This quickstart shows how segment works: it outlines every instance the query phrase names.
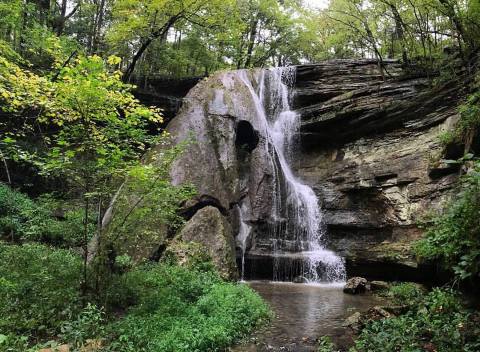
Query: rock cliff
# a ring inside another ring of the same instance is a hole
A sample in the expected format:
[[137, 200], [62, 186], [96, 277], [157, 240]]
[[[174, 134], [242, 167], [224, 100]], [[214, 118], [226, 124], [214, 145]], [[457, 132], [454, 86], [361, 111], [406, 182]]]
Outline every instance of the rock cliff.
[[[313, 65], [298, 66], [296, 75], [294, 107], [301, 116], [300, 140], [301, 148], [295, 152], [295, 173], [313, 188], [321, 202], [327, 234], [326, 245], [346, 258], [348, 275], [362, 275], [370, 278], [423, 280], [432, 274], [431, 269], [417, 264], [410, 248], [413, 241], [423, 234], [417, 223], [429, 210], [437, 207], [451, 194], [459, 170], [439, 163], [440, 158], [458, 156], [464, 151], [454, 146], [445, 150], [437, 138], [441, 131], [448, 130], [456, 122], [459, 88], [455, 85], [432, 85], [432, 79], [420, 73], [408, 73], [395, 61], [385, 61], [385, 81], [379, 73], [377, 63], [372, 60], [336, 60]], [[220, 210], [215, 216], [229, 221], [234, 234], [239, 232], [240, 204], [247, 204], [248, 214], [246, 221], [253, 229], [246, 246], [246, 278], [271, 278], [273, 262], [272, 251], [274, 244], [268, 234], [272, 219], [272, 197], [277, 196], [273, 178], [275, 166], [264, 151], [269, 148], [261, 123], [255, 117], [254, 104], [238, 74], [218, 73], [198, 83], [186, 97], [179, 113], [169, 124], [168, 129], [177, 142], [193, 137], [195, 141], [177, 162], [172, 172], [174, 183], [191, 182], [198, 188], [198, 196], [185, 205], [187, 220], [203, 207], [212, 206]], [[192, 238], [194, 231], [191, 219], [186, 225]]]
[[443, 157], [459, 157], [464, 150], [458, 148], [445, 151], [439, 140], [440, 133], [451, 128], [457, 118], [459, 88], [453, 85], [433, 87], [430, 78], [408, 76], [396, 62], [389, 62], [385, 67], [390, 76], [383, 82], [374, 61], [333, 61], [320, 64], [299, 67], [297, 77], [297, 106], [302, 115], [302, 134], [303, 148], [297, 162], [297, 173], [314, 188], [322, 201], [328, 233], [328, 245], [346, 257], [348, 273], [388, 279], [425, 279], [431, 276], [430, 268], [418, 266], [410, 249], [412, 242], [423, 234], [418, 224], [428, 211], [437, 208], [450, 194], [458, 175], [458, 169], [442, 165], [438, 161]]

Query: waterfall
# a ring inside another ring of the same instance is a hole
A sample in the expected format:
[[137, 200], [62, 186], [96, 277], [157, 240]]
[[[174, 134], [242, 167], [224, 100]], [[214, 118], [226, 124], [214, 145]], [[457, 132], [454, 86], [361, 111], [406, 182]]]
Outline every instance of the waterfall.
[[[248, 90], [252, 99], [256, 116], [262, 127], [262, 134], [267, 140], [265, 146], [274, 174], [274, 189], [271, 220], [279, 224], [272, 229], [274, 270], [273, 280], [292, 280], [294, 272], [308, 282], [324, 282], [343, 281], [345, 277], [344, 260], [322, 246], [325, 228], [322, 224], [322, 214], [316, 195], [311, 187], [305, 184], [294, 175], [291, 166], [297, 150], [297, 140], [300, 124], [300, 116], [291, 109], [292, 87], [295, 81], [296, 71], [294, 67], [252, 71], [240, 70], [235, 73]], [[241, 219], [239, 238], [242, 255], [242, 277], [244, 269], [245, 246], [251, 228]]]
[[237, 238], [237, 242], [241, 250], [241, 281], [245, 280], [244, 279], [245, 267], [245, 256], [248, 238], [250, 234], [251, 228], [245, 221], [244, 216], [245, 210], [244, 205], [239, 208], [239, 215], [240, 225], [238, 234]]

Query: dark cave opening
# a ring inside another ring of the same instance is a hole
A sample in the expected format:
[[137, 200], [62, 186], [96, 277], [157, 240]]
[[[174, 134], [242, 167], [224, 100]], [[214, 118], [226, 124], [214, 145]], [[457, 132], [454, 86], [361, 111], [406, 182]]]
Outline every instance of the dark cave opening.
[[258, 146], [259, 140], [258, 134], [253, 127], [248, 121], [242, 120], [238, 122], [236, 129], [236, 136], [235, 143], [237, 150], [246, 152], [250, 153]]

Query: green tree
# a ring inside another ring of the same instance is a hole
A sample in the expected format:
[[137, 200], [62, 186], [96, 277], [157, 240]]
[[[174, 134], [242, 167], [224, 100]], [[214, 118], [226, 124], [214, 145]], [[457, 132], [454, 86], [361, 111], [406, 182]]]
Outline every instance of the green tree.
[[[61, 69], [55, 82], [23, 69], [5, 59], [0, 60], [5, 79], [0, 86], [0, 98], [5, 104], [2, 109], [11, 115], [14, 124], [17, 118], [34, 110], [35, 119], [24, 123], [11, 130], [3, 140], [4, 153], [11, 158], [34, 163], [44, 175], [62, 177], [70, 187], [72, 196], [83, 201], [84, 225], [82, 246], [84, 254], [84, 287], [87, 283], [88, 242], [92, 235], [86, 220], [93, 214], [98, 214], [97, 238], [102, 239], [101, 217], [120, 182], [128, 176], [136, 179], [138, 185], [146, 182], [145, 175], [153, 176], [150, 167], [141, 165], [141, 157], [147, 145], [168, 137], [162, 136], [153, 138], [147, 132], [147, 127], [151, 128], [162, 121], [159, 109], [142, 106], [130, 92], [131, 86], [124, 84], [121, 79], [121, 71], [111, 69], [119, 64], [119, 58], [111, 57], [105, 62], [97, 56], [79, 58]], [[181, 197], [176, 197], [175, 187], [170, 187], [168, 168], [164, 168], [154, 179], [159, 181], [144, 192], [167, 195], [160, 190], [168, 188], [169, 196], [157, 202], [166, 208], [161, 213], [172, 217]], [[53, 132], [43, 136], [44, 149], [34, 151], [23, 148], [22, 141], [33, 132], [32, 127], [37, 124], [44, 126]], [[159, 164], [167, 167], [176, 155], [173, 148]]]
[[221, 22], [225, 15], [223, 11], [228, 10], [229, 1], [211, 0], [145, 0], [139, 1], [121, 0], [116, 2], [113, 11], [113, 25], [109, 31], [109, 40], [115, 51], [121, 53], [129, 62], [124, 73], [124, 81], [128, 81], [137, 64], [151, 44], [156, 41], [165, 42], [171, 29], [180, 22], [199, 25], [209, 27]]

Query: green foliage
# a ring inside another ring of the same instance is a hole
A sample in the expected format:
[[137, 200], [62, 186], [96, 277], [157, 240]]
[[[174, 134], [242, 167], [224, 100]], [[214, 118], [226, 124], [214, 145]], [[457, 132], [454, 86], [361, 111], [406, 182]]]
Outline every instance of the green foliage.
[[465, 103], [461, 105], [459, 110], [461, 115], [461, 118], [457, 126], [457, 135], [462, 136], [466, 135], [473, 130], [474, 131], [480, 127], [480, 90], [468, 96]]
[[452, 291], [437, 288], [413, 305], [407, 313], [400, 316], [369, 323], [361, 333], [351, 352], [383, 351], [388, 352], [410, 352], [428, 350], [432, 350], [444, 352], [470, 352], [477, 351], [480, 347], [478, 316], [466, 310], [462, 305], [457, 295]]
[[480, 75], [477, 75], [473, 88], [474, 92], [467, 96], [464, 102], [459, 107], [460, 118], [453, 132], [446, 132], [440, 136], [442, 142], [446, 144], [457, 141], [458, 142], [462, 142], [469, 144], [474, 134], [480, 128]]
[[27, 232], [25, 223], [28, 221], [28, 213], [31, 213], [34, 208], [34, 203], [26, 196], [19, 192], [16, 192], [6, 185], [0, 184], [0, 232], [3, 236], [7, 236], [13, 239], [17, 239]]
[[[8, 132], [0, 143], [0, 151], [10, 159], [26, 161], [35, 165], [44, 176], [62, 177], [83, 207], [81, 216], [70, 214], [72, 220], [81, 220], [86, 225], [80, 231], [77, 243], [84, 248], [84, 257], [88, 255], [87, 243], [92, 235], [89, 218], [102, 215], [97, 211], [104, 208], [118, 187], [119, 181], [128, 178], [115, 202], [116, 216], [108, 234], [108, 243], [125, 243], [127, 247], [142, 246], [142, 241], [157, 235], [159, 227], [176, 228], [182, 221], [176, 212], [181, 201], [191, 196], [193, 192], [191, 187], [174, 187], [170, 182], [169, 170], [172, 163], [181, 151], [183, 144], [171, 148], [167, 134], [155, 137], [147, 133], [147, 127], [152, 127], [163, 121], [158, 108], [142, 106], [131, 93], [132, 86], [122, 83], [120, 71], [114, 69], [120, 62], [120, 58], [112, 56], [105, 60], [98, 56], [80, 57], [62, 67], [53, 81], [24, 69], [0, 56], [0, 99], [5, 103], [2, 108], [12, 120], [3, 125]], [[24, 141], [30, 138], [35, 125], [42, 125], [53, 131], [47, 136], [42, 136], [44, 145], [41, 150], [24, 148]], [[143, 164], [140, 159], [147, 146], [155, 142], [165, 147], [148, 166]], [[17, 127], [16, 117], [25, 113], [34, 108], [36, 117]], [[61, 223], [56, 222], [43, 226], [50, 229]], [[38, 229], [32, 233], [39, 237]], [[122, 255], [130, 248], [123, 248]], [[101, 236], [98, 228], [97, 239]]]
[[173, 148], [169, 146], [170, 142], [169, 137], [165, 136], [157, 144], [155, 153], [149, 153], [146, 158], [148, 164], [134, 166], [128, 172], [128, 177], [115, 197], [113, 208], [114, 215], [105, 232], [106, 240], [115, 247], [118, 255], [127, 254], [136, 258], [136, 253], [140, 253], [151, 243], [162, 243], [167, 235], [167, 229], [175, 230], [185, 221], [178, 213], [179, 205], [184, 201], [194, 196], [196, 190], [190, 185], [173, 186], [170, 180], [170, 172], [172, 163], [184, 149], [184, 144], [180, 144]]
[[110, 301], [113, 306], [133, 304], [125, 318], [111, 325], [111, 342], [110, 349], [117, 352], [130, 351], [207, 351], [220, 350], [252, 330], [257, 325], [269, 317], [269, 310], [258, 295], [245, 285], [225, 283], [214, 272], [164, 265], [154, 265], [137, 269], [119, 278], [111, 292]]
[[[71, 206], [46, 195], [34, 200], [23, 194], [10, 188], [6, 185], [0, 184], [0, 235], [9, 240], [18, 241], [35, 241], [47, 243], [63, 247], [75, 247], [80, 245], [82, 240], [82, 232], [84, 228], [83, 217], [83, 213], [77, 207]], [[93, 213], [89, 220], [89, 228], [90, 238], [96, 228], [96, 217]], [[62, 210], [63, 207], [67, 207], [61, 220], [54, 217], [53, 212], [57, 210]]]
[[439, 136], [440, 141], [443, 146], [446, 146], [455, 141], [455, 134], [451, 131], [444, 131], [446, 132], [442, 132]]
[[448, 269], [453, 270], [457, 278], [462, 279], [477, 279], [480, 272], [480, 218], [478, 215], [480, 212], [480, 164], [478, 161], [474, 163], [473, 170], [464, 176], [461, 191], [445, 208], [443, 213], [433, 218], [433, 222], [427, 229], [426, 237], [416, 244], [415, 248], [417, 255], [421, 258], [429, 260], [439, 260]]
[[[118, 64], [117, 58], [111, 57], [105, 63], [99, 56], [81, 57], [60, 70], [54, 82], [24, 69], [0, 56], [0, 100], [3, 104], [1, 108], [13, 120], [2, 123], [6, 133], [2, 141], [5, 146], [4, 154], [13, 159], [25, 159], [33, 161], [44, 173], [58, 173], [67, 177], [68, 182], [85, 187], [85, 178], [98, 183], [109, 177], [115, 176], [114, 172], [122, 172], [126, 162], [135, 160], [143, 153], [146, 143], [152, 141], [145, 131], [148, 123], [158, 123], [162, 121], [158, 109], [143, 107], [130, 92], [131, 86], [122, 83], [119, 72], [110, 70], [112, 66]], [[24, 150], [21, 141], [31, 134], [34, 124], [41, 124], [48, 128], [53, 129], [56, 133], [42, 139], [48, 148], [46, 155], [39, 155], [35, 152]], [[31, 121], [18, 125], [15, 118], [32, 110], [37, 112], [36, 117]], [[94, 191], [95, 183], [89, 188]]]
[[[220, 350], [243, 336], [270, 316], [269, 310], [260, 297], [244, 284], [224, 283], [218, 275], [204, 264], [187, 267], [172, 266], [167, 264], [151, 264], [135, 268], [123, 274], [114, 274], [105, 299], [106, 311], [89, 302], [84, 308], [80, 292], [82, 259], [68, 251], [35, 244], [15, 245], [0, 244], [0, 351], [26, 351], [34, 345], [54, 338], [69, 344], [75, 349], [85, 345], [88, 339], [108, 338], [106, 350], [118, 352], [127, 351], [205, 351]], [[117, 321], [116, 312], [127, 310], [127, 314]]]
[[413, 283], [399, 283], [391, 286], [387, 293], [387, 296], [393, 299], [396, 304], [407, 305], [413, 305], [423, 299], [424, 295], [424, 291], [417, 284]]
[[22, 351], [29, 352], [33, 349], [29, 349], [28, 336], [20, 336], [12, 334], [4, 335], [0, 333], [0, 352], [13, 352]]
[[[78, 256], [66, 250], [55, 250], [43, 245], [33, 244], [26, 244], [21, 246], [0, 244], [0, 333], [7, 335], [25, 336], [34, 340], [52, 336], [58, 333], [64, 321], [70, 319], [80, 311], [81, 305], [79, 292], [81, 260]], [[8, 340], [20, 342], [12, 337]]]
[[335, 346], [332, 340], [329, 336], [323, 336], [319, 339], [318, 343], [317, 352], [331, 352], [335, 351]]
[[88, 303], [86, 307], [75, 317], [71, 320], [64, 322], [61, 327], [61, 332], [59, 336], [61, 339], [75, 348], [78, 348], [84, 345], [88, 339], [100, 338], [103, 337], [105, 330], [104, 326], [105, 322], [105, 316], [103, 311], [96, 306], [90, 303]]
[[[52, 100], [46, 107], [46, 112], [40, 121], [45, 122], [51, 121], [61, 129], [51, 140], [51, 151], [41, 164], [42, 168], [46, 171], [58, 172], [69, 177], [69, 181], [86, 187], [89, 192], [95, 191], [99, 184], [116, 172], [122, 172], [126, 163], [139, 157], [143, 151], [148, 138], [145, 125], [150, 121], [156, 123], [162, 121], [157, 109], [144, 107], [128, 92], [131, 87], [122, 83], [119, 72], [109, 72], [104, 61], [97, 56], [86, 58], [79, 58], [74, 65], [65, 67], [59, 75], [58, 82], [54, 84], [55, 93]], [[113, 64], [119, 62], [114, 58], [110, 58], [108, 62]]]

